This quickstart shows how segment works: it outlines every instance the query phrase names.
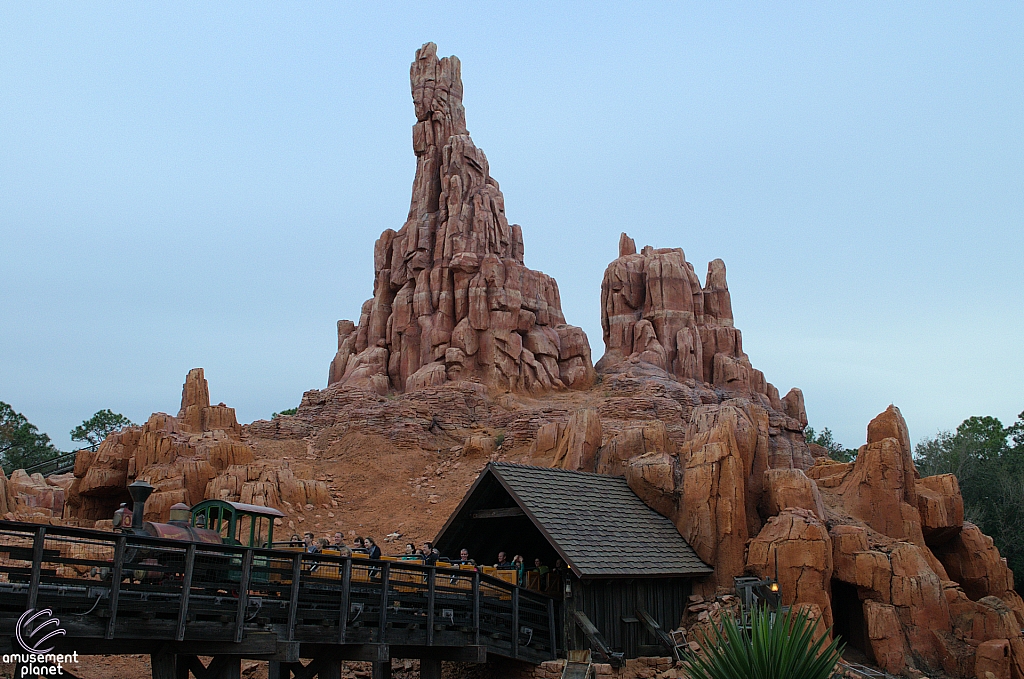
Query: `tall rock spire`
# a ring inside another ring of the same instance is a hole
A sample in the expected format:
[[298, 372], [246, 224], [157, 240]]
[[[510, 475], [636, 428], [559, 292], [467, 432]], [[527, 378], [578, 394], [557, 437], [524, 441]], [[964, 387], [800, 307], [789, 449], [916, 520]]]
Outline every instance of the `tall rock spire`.
[[363, 305], [358, 325], [343, 320], [338, 323], [338, 352], [330, 367], [329, 382], [370, 389], [379, 392], [412, 390], [453, 380], [476, 379], [495, 387], [517, 391], [539, 391], [590, 386], [594, 377], [588, 340], [582, 329], [564, 323], [557, 284], [550, 276], [525, 268], [522, 228], [508, 223], [499, 184], [490, 176], [487, 159], [468, 134], [462, 102], [461, 64], [455, 56], [437, 59], [435, 44], [427, 43], [418, 52], [409, 72], [416, 117], [412, 140], [417, 164], [408, 219], [399, 231], [385, 230], [374, 247], [374, 296]]

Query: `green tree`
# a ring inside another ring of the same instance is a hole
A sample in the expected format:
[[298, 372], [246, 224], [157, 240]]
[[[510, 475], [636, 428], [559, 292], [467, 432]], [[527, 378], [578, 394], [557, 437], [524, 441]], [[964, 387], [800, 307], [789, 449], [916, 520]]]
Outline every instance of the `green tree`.
[[280, 412], [276, 412], [272, 414], [272, 419], [276, 418], [280, 416], [284, 416], [295, 415], [297, 412], [297, 408], [289, 408], [291, 409], [286, 409]]
[[8, 403], [0, 402], [0, 464], [5, 472], [9, 474], [13, 469], [25, 468], [37, 463], [45, 461], [61, 454], [50, 442], [48, 435], [39, 431], [22, 414], [18, 413]]
[[821, 433], [817, 433], [812, 427], [806, 427], [804, 431], [806, 443], [820, 445], [826, 449], [830, 458], [839, 462], [849, 462], [856, 458], [857, 450], [845, 448], [842, 444], [834, 440], [833, 435], [829, 428], [824, 428]]
[[107, 409], [97, 412], [90, 418], [69, 432], [72, 440], [86, 442], [91, 450], [95, 450], [99, 445], [109, 434], [134, 424], [131, 420], [120, 414]]

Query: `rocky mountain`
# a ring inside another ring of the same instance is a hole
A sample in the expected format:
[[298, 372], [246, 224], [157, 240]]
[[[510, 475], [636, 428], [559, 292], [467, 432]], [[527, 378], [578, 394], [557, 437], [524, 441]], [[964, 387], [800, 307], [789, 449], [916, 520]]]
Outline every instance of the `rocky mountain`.
[[907, 425], [894, 405], [870, 422], [855, 462], [837, 463], [803, 438], [807, 421], [802, 392], [794, 387], [783, 397], [745, 355], [721, 259], [710, 262], [703, 285], [680, 248], [638, 248], [625, 233], [601, 283], [601, 316], [605, 354], [594, 368], [583, 330], [564, 323], [555, 280], [523, 265], [524, 230], [506, 221], [502, 194], [466, 130], [459, 59], [438, 59], [433, 43], [418, 51], [411, 70], [417, 167], [409, 216], [399, 231], [385, 230], [374, 248], [374, 291], [357, 324], [341, 320], [327, 388], [305, 392], [296, 413], [239, 427], [231, 407], [212, 405], [201, 368], [188, 374], [178, 416], [157, 413], [144, 425], [113, 434], [94, 452], [81, 453], [61, 511], [64, 488], [22, 476], [7, 482], [0, 506], [43, 507], [35, 521], [60, 514], [86, 526], [110, 517], [133, 478], [146, 478], [157, 487], [147, 516], [164, 518], [171, 503], [218, 496], [285, 509], [289, 528], [381, 536], [405, 542], [432, 538], [487, 461], [497, 459], [620, 475], [649, 506], [670, 519], [715, 573], [694, 586], [698, 602], [682, 625], [705, 626], [736, 575], [778, 576], [784, 604], [806, 606], [889, 672], [915, 676], [937, 670], [956, 677], [1024, 677], [1024, 603], [1014, 590], [1012, 573], [988, 537], [966, 520], [955, 476], [920, 477], [914, 465]]

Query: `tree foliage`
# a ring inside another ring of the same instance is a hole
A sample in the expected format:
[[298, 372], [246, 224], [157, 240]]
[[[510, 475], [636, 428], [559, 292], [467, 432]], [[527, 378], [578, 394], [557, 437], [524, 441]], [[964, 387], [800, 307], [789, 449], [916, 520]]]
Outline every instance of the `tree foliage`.
[[289, 408], [272, 414], [272, 419], [276, 418], [280, 416], [284, 416], [295, 415], [297, 412], [297, 408]]
[[827, 450], [830, 458], [839, 462], [849, 462], [856, 458], [857, 450], [845, 448], [842, 444], [834, 440], [832, 432], [826, 427], [819, 434], [811, 427], [806, 427], [804, 431], [806, 443], [819, 445]]
[[7, 475], [15, 469], [25, 468], [57, 456], [62, 453], [51, 444], [49, 436], [41, 432], [21, 414], [17, 412], [8, 403], [0, 402], [0, 464]]
[[734, 618], [724, 617], [721, 628], [715, 627], [699, 642], [705, 653], [690, 655], [688, 675], [692, 679], [829, 679], [844, 649], [838, 637], [832, 641], [825, 633], [815, 640], [815, 630], [819, 620], [810, 620], [805, 610], [792, 609], [779, 613], [763, 606], [752, 613], [750, 631], [741, 630]]
[[84, 421], [78, 426], [71, 430], [70, 435], [72, 440], [86, 442], [91, 449], [95, 450], [99, 445], [109, 434], [134, 424], [129, 418], [106, 409], [97, 412], [90, 418]]
[[954, 432], [939, 432], [935, 437], [921, 440], [915, 448], [915, 463], [922, 476], [951, 473], [957, 476], [964, 502], [965, 518], [976, 524], [983, 532], [992, 537], [1001, 554], [1024, 585], [1024, 466], [1024, 411], [1013, 425], [1005, 428], [999, 419], [992, 417], [971, 417], [961, 423]]

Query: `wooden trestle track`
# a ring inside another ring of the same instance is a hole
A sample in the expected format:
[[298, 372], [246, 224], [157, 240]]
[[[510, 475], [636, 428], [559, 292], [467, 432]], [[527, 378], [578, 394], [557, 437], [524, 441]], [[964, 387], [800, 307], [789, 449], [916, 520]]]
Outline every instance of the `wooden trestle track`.
[[[0, 521], [0, 652], [21, 652], [13, 638], [17, 621], [27, 609], [50, 609], [67, 635], [55, 638], [58, 652], [86, 654], [151, 654], [156, 679], [182, 679], [190, 671], [199, 679], [237, 677], [241, 658], [271, 661], [271, 679], [320, 675], [321, 679], [339, 678], [341, 660], [373, 661], [375, 676], [389, 676], [391, 658], [420, 658], [423, 676], [440, 676], [440, 660], [484, 662], [489, 654], [536, 663], [557, 657], [558, 609], [553, 598], [471, 570], [289, 551], [194, 543], [99, 531]], [[214, 656], [207, 667], [196, 656]]]

